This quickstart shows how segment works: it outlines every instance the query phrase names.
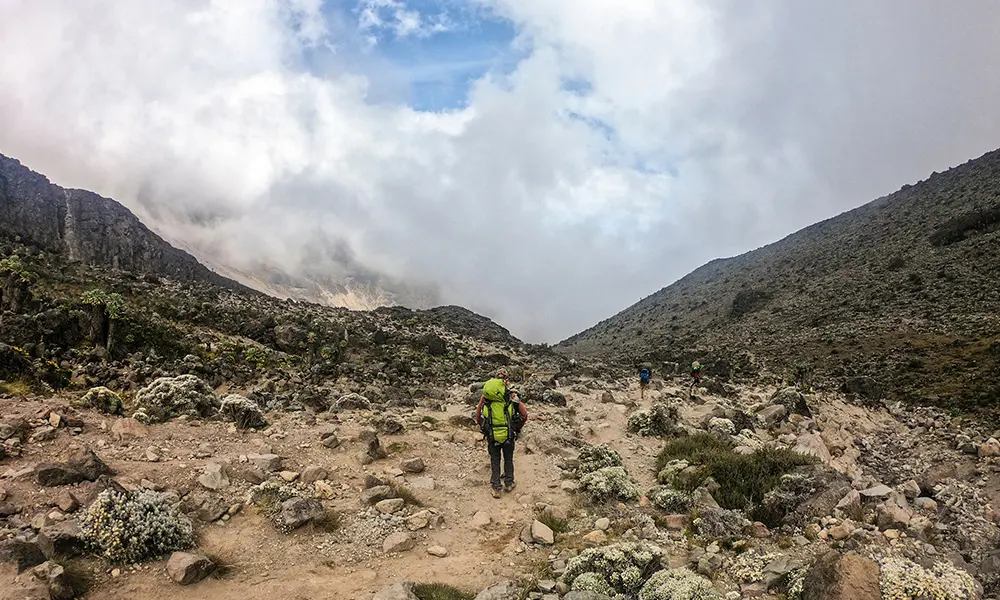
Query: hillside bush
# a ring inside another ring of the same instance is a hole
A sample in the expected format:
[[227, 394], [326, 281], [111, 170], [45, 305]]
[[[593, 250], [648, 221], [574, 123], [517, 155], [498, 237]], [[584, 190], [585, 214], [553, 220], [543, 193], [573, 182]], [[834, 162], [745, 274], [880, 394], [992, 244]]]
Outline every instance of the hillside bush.
[[602, 468], [608, 467], [621, 466], [623, 463], [620, 455], [608, 446], [603, 445], [593, 445], [584, 447], [580, 452], [578, 458], [579, 464], [577, 468], [578, 474], [582, 475], [596, 471]]
[[661, 437], [673, 435], [677, 430], [679, 418], [677, 403], [670, 401], [657, 401], [647, 410], [640, 410], [632, 414], [627, 421], [627, 430], [631, 433], [636, 433], [643, 436], [650, 437], [657, 436]]
[[679, 569], [666, 569], [655, 573], [645, 584], [639, 592], [638, 600], [721, 600], [721, 596], [714, 590], [710, 581], [690, 571]]
[[133, 492], [122, 489], [108, 489], [101, 492], [86, 511], [80, 521], [81, 529], [86, 539], [105, 558], [114, 563], [134, 564], [159, 557], [171, 552], [190, 548], [194, 543], [193, 529], [190, 520], [170, 503], [166, 496], [151, 490], [143, 489]]
[[[710, 434], [702, 433], [669, 441], [658, 456], [657, 465], [661, 474], [661, 482], [683, 491], [694, 491], [710, 477], [719, 484], [719, 489], [712, 494], [721, 507], [746, 511], [749, 516], [770, 526], [777, 526], [787, 511], [794, 508], [788, 500], [797, 493], [791, 487], [786, 495], [772, 494], [767, 503], [764, 498], [783, 482], [783, 476], [802, 466], [813, 464], [816, 459], [789, 450], [764, 447], [746, 455], [735, 453], [731, 443]], [[666, 468], [676, 460], [683, 460], [698, 468], [672, 471], [664, 475]], [[800, 490], [807, 487], [808, 482], [800, 480], [785, 480], [786, 484]]]
[[659, 550], [648, 544], [641, 542], [622, 542], [604, 546], [587, 549], [575, 557], [570, 559], [561, 578], [563, 582], [572, 587], [577, 579], [586, 575], [585, 585], [597, 585], [594, 575], [605, 582], [615, 593], [634, 597], [653, 574], [661, 568], [661, 554]]

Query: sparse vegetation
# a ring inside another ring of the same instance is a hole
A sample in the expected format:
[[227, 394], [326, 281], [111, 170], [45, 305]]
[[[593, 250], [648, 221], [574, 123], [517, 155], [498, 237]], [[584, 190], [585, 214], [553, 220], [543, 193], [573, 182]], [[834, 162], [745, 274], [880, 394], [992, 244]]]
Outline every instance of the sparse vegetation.
[[[658, 456], [657, 465], [661, 473], [661, 482], [683, 491], [694, 491], [710, 476], [721, 487], [712, 495], [723, 508], [744, 510], [756, 520], [761, 520], [769, 525], [776, 525], [788, 504], [780, 502], [765, 503], [765, 497], [782, 482], [782, 477], [797, 468], [814, 463], [816, 459], [787, 450], [763, 448], [747, 455], [735, 453], [730, 443], [709, 434], [702, 433], [669, 441]], [[684, 470], [666, 475], [662, 475], [664, 469], [671, 461], [682, 460], [698, 468]]]
[[549, 509], [544, 509], [546, 510], [539, 511], [536, 518], [551, 529], [555, 533], [565, 533], [569, 531], [569, 520], [565, 518], [561, 518], [557, 516]]
[[424, 506], [423, 502], [413, 494], [411, 490], [405, 486], [397, 484], [389, 485], [392, 490], [393, 497], [403, 499], [406, 504], [419, 507]]
[[100, 493], [96, 499], [87, 510], [80, 522], [83, 533], [99, 554], [113, 563], [134, 564], [162, 556], [167, 553], [192, 547], [194, 540], [192, 525], [186, 516], [175, 509], [163, 495], [153, 491], [143, 489], [133, 492], [122, 489], [109, 489]]
[[472, 600], [476, 594], [450, 585], [438, 583], [426, 583], [424, 584], [416, 584], [413, 589], [413, 593], [421, 600]]

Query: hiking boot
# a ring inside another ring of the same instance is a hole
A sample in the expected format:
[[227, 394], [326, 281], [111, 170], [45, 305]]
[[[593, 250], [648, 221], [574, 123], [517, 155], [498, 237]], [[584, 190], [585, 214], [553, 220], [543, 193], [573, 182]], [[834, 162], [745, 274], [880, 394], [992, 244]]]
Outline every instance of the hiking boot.
[[497, 499], [501, 498], [501, 492], [500, 488], [493, 488], [491, 493], [493, 498]]
[[504, 491], [509, 493], [510, 492], [514, 490], [516, 486], [516, 482], [512, 482], [509, 484], [505, 484], [504, 487]]

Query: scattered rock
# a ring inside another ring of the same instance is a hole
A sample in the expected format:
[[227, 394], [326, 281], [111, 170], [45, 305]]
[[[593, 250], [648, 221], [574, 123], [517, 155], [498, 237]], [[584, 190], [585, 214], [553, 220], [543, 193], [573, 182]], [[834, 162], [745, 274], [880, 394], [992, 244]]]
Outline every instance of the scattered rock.
[[888, 497], [893, 491], [891, 488], [883, 484], [878, 484], [878, 485], [862, 490], [859, 493], [862, 497], [870, 499], [883, 499]]
[[546, 525], [538, 520], [534, 520], [531, 525], [531, 537], [534, 542], [545, 545], [550, 545], [554, 544], [554, 532]]
[[1000, 456], [1000, 440], [991, 437], [978, 448], [978, 456], [982, 458]]
[[773, 428], [787, 416], [787, 409], [782, 405], [770, 405], [757, 412], [757, 417], [764, 426], [768, 428]]
[[59, 509], [65, 513], [71, 513], [76, 511], [80, 506], [76, 497], [68, 490], [62, 490], [57, 497], [55, 504]]
[[880, 571], [878, 564], [870, 559], [853, 552], [841, 556], [834, 550], [823, 555], [808, 571], [803, 585], [802, 600], [883, 600], [879, 583]]
[[231, 483], [225, 468], [221, 463], [211, 462], [206, 465], [203, 474], [199, 476], [198, 481], [201, 485], [208, 489], [215, 491], [228, 487]]
[[42, 486], [47, 487], [51, 487], [75, 484], [85, 480], [86, 479], [83, 474], [67, 465], [59, 463], [42, 463], [35, 468], [35, 474], [37, 483]]
[[607, 531], [610, 527], [610, 519], [606, 517], [600, 517], [595, 522], [595, 529], [602, 531]]
[[282, 458], [275, 454], [249, 454], [247, 457], [249, 461], [265, 472], [274, 472], [280, 470], [282, 463]]
[[70, 600], [76, 596], [71, 579], [62, 566], [52, 561], [47, 561], [32, 569], [32, 575], [40, 581], [45, 582], [48, 588], [49, 596], [50, 600]]
[[397, 532], [389, 535], [385, 540], [383, 544], [383, 552], [387, 554], [392, 553], [398, 553], [410, 550], [415, 546], [415, 540], [410, 533], [403, 532]]
[[316, 519], [322, 518], [325, 514], [325, 510], [322, 504], [317, 500], [310, 498], [297, 497], [286, 500], [282, 503], [279, 518], [282, 525], [289, 529], [295, 529]]
[[17, 568], [17, 573], [19, 574], [46, 561], [46, 557], [40, 545], [36, 542], [30, 542], [14, 538], [8, 538], [10, 539], [0, 540], [0, 562], [15, 564]]
[[427, 553], [433, 556], [440, 557], [445, 557], [448, 555], [448, 551], [445, 547], [441, 546], [434, 545], [427, 548]]
[[410, 582], [397, 582], [383, 588], [376, 593], [372, 600], [420, 600], [413, 591], [414, 587], [414, 583]]
[[484, 511], [479, 511], [474, 514], [471, 524], [473, 528], [482, 528], [488, 526], [492, 521], [490, 516], [488, 512]]
[[323, 446], [330, 449], [334, 449], [340, 446], [341, 442], [339, 438], [336, 433], [332, 431], [327, 431], [329, 432], [324, 432], [321, 436], [321, 442]]
[[174, 552], [170, 557], [166, 566], [167, 572], [171, 579], [181, 585], [189, 585], [201, 581], [215, 570], [215, 563], [203, 555], [183, 552]]
[[422, 458], [417, 457], [405, 460], [400, 464], [400, 468], [407, 473], [415, 474], [423, 472], [425, 469], [425, 465]]
[[382, 514], [392, 514], [397, 512], [403, 508], [405, 504], [404, 500], [400, 498], [392, 498], [379, 501], [375, 504], [375, 508]]
[[367, 505], [373, 505], [381, 501], [392, 498], [394, 494], [392, 488], [386, 485], [377, 485], [363, 491], [361, 495], [362, 502]]
[[73, 556], [82, 552], [86, 549], [87, 542], [78, 521], [70, 519], [41, 528], [37, 538], [38, 545], [48, 557], [61, 556]]
[[515, 583], [509, 580], [505, 580], [492, 585], [478, 593], [475, 597], [475, 600], [511, 600], [520, 596], [520, 590]]
[[147, 426], [132, 418], [124, 418], [115, 420], [111, 427], [111, 432], [121, 441], [136, 440], [148, 438], [149, 434], [149, 430]]
[[300, 476], [300, 482], [307, 484], [311, 484], [317, 481], [328, 479], [329, 475], [328, 471], [324, 468], [319, 466], [307, 466], [302, 472]]

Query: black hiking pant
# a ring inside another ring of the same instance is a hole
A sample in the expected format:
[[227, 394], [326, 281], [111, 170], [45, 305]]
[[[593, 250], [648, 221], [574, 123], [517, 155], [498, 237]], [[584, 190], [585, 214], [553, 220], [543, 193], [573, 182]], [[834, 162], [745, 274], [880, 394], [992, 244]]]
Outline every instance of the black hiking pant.
[[514, 482], [514, 471], [513, 456], [515, 443], [513, 439], [509, 439], [500, 445], [488, 440], [488, 451], [490, 456], [491, 466], [491, 484], [494, 489], [501, 489], [501, 474], [500, 463], [502, 454], [503, 460], [503, 476], [504, 484], [510, 487]]

